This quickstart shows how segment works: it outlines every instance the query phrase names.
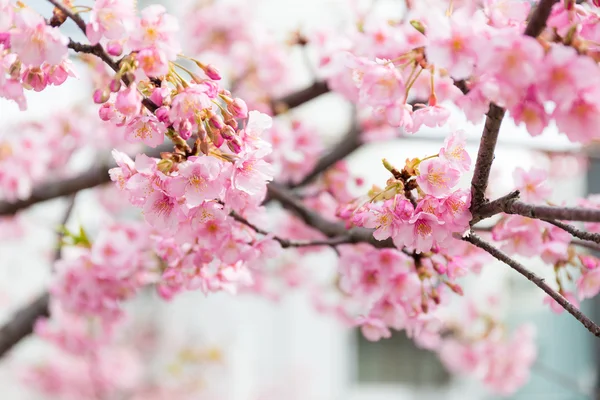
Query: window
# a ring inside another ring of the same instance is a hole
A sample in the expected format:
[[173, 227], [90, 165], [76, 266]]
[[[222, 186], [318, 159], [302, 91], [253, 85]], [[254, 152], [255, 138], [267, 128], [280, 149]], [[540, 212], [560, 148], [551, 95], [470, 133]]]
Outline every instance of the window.
[[357, 354], [357, 362], [356, 379], [358, 384], [386, 384], [399, 385], [416, 388], [432, 388], [446, 386], [450, 381], [450, 376], [434, 353], [416, 347], [411, 340], [402, 332], [394, 332], [391, 338], [373, 342], [366, 340], [360, 332], [356, 330]]

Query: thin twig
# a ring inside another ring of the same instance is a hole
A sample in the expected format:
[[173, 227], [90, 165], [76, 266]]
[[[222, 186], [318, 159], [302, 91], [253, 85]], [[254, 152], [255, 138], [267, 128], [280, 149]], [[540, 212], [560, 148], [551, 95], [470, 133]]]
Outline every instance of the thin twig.
[[310, 240], [295, 240], [278, 237], [258, 227], [250, 222], [245, 218], [234, 212], [230, 214], [235, 220], [247, 226], [256, 232], [262, 235], [269, 236], [274, 240], [280, 243], [282, 248], [314, 247], [319, 246], [328, 246], [333, 247], [344, 244], [351, 243], [351, 238], [345, 235], [326, 239]]
[[542, 219], [542, 220], [559, 228], [582, 240], [589, 241], [597, 243], [600, 243], [600, 234], [596, 233], [592, 233], [584, 231], [573, 226], [559, 221], [547, 219]]
[[521, 264], [497, 248], [478, 237], [475, 233], [472, 232], [462, 239], [484, 250], [497, 259], [503, 262], [512, 268], [532, 282], [546, 293], [564, 308], [568, 312], [586, 327], [595, 336], [600, 337], [600, 327], [587, 317], [560, 294], [546, 284], [544, 279], [536, 275]]

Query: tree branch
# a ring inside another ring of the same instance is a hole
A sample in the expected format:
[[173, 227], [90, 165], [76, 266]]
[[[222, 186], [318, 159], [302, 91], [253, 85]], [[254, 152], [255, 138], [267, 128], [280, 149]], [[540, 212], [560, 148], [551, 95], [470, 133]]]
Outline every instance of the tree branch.
[[311, 172], [304, 177], [299, 183], [287, 186], [294, 187], [302, 187], [312, 182], [316, 178], [339, 161], [345, 158], [361, 146], [360, 135], [361, 131], [356, 120], [350, 129], [338, 143], [332, 147], [332, 149], [321, 157]]
[[524, 32], [525, 36], [536, 37], [543, 31], [546, 26], [546, 23], [550, 15], [553, 5], [559, 1], [557, 0], [540, 0], [532, 15]]
[[326, 83], [318, 81], [306, 88], [283, 97], [279, 99], [273, 100], [271, 106], [276, 115], [284, 112], [290, 109], [295, 108], [314, 99], [330, 91]]
[[321, 240], [294, 240], [282, 238], [274, 235], [256, 226], [240, 215], [234, 212], [230, 214], [235, 220], [247, 226], [259, 234], [267, 236], [271, 236], [273, 240], [279, 242], [282, 248], [312, 247], [319, 246], [326, 246], [335, 247], [344, 244], [351, 243], [351, 238], [347, 235]]
[[[21, 340], [33, 332], [36, 321], [41, 317], [49, 317], [49, 292], [44, 292], [35, 300], [15, 313], [11, 320], [4, 324], [0, 329], [0, 358]], [[73, 195], [69, 200], [60, 224], [65, 226], [71, 214], [75, 204], [75, 198]], [[57, 236], [57, 249], [53, 258], [53, 262], [61, 258], [61, 249], [62, 233], [59, 232]]]
[[560, 294], [546, 284], [544, 279], [538, 276], [500, 250], [480, 238], [472, 232], [462, 239], [484, 250], [497, 259], [503, 262], [512, 268], [532, 282], [546, 293], [557, 302], [568, 312], [580, 322], [593, 334], [597, 337], [600, 337], [600, 327], [592, 321], [574, 306]]
[[[471, 206], [471, 212], [475, 215], [478, 208], [486, 203], [485, 192], [488, 184], [491, 168], [494, 158], [495, 149], [502, 120], [505, 114], [505, 110], [492, 103], [488, 111], [474, 169], [474, 174], [471, 183], [471, 191], [472, 195]], [[533, 12], [528, 24], [524, 32], [525, 36], [536, 37], [543, 31], [553, 6], [558, 0], [541, 0]]]
[[[82, 190], [92, 188], [110, 182], [110, 177], [107, 171], [111, 168], [116, 167], [116, 163], [102, 164], [94, 166], [77, 176], [59, 181], [45, 183], [36, 187], [29, 198], [15, 202], [0, 201], [0, 216], [12, 215], [21, 210], [35, 204], [56, 198], [65, 196], [72, 195]], [[164, 145], [154, 149], [149, 149], [147, 153], [149, 157], [159, 157], [161, 152], [169, 150], [169, 145]]]
[[494, 104], [490, 104], [490, 108], [487, 115], [481, 140], [474, 169], [474, 174], [471, 183], [471, 191], [472, 195], [471, 206], [471, 212], [476, 214], [476, 210], [486, 201], [485, 193], [488, 184], [492, 163], [494, 159], [495, 150], [502, 120], [505, 114], [505, 110]]
[[581, 230], [571, 225], [559, 221], [547, 219], [542, 220], [546, 222], [560, 228], [565, 231], [569, 233], [573, 236], [586, 241], [592, 241], [590, 242], [600, 243], [600, 234], [596, 233], [592, 233]]

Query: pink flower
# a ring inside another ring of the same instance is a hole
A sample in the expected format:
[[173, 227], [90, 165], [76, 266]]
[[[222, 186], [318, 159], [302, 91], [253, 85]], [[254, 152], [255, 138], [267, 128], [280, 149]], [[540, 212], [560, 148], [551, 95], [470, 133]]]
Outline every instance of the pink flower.
[[528, 381], [530, 370], [537, 356], [537, 352], [535, 342], [535, 328], [529, 324], [522, 326], [514, 332], [510, 340], [505, 343], [489, 343], [486, 356], [487, 370], [483, 381], [492, 388], [496, 392], [503, 395], [510, 395], [515, 392]]
[[369, 216], [365, 222], [364, 226], [368, 228], [377, 228], [372, 235], [378, 240], [384, 240], [392, 236], [406, 224], [412, 215], [413, 211], [413, 207], [410, 201], [400, 196], [397, 196], [393, 199], [387, 200], [383, 205], [379, 211], [373, 210], [368, 214]]
[[361, 331], [366, 339], [370, 341], [378, 341], [382, 338], [391, 338], [391, 332], [388, 328], [383, 321], [377, 318], [367, 317], [361, 317], [357, 319], [356, 324], [361, 327]]
[[578, 296], [580, 300], [588, 298], [592, 298], [596, 296], [600, 291], [600, 269], [597, 268], [589, 270], [585, 270], [580, 277], [577, 282], [577, 286]]
[[53, 65], [59, 64], [64, 60], [68, 53], [68, 38], [63, 35], [58, 28], [48, 26], [45, 22], [44, 18], [29, 8], [20, 8], [15, 17], [16, 30], [11, 33], [11, 48], [19, 57], [24, 64], [32, 66], [39, 66], [45, 63]]
[[405, 87], [402, 76], [396, 68], [393, 63], [379, 64], [373, 64], [363, 67], [362, 78], [360, 84], [360, 91], [361, 101], [372, 106], [385, 106], [397, 100], [404, 98]]
[[433, 12], [428, 22], [427, 29], [427, 36], [429, 39], [429, 43], [425, 48], [427, 60], [440, 68], [445, 68], [453, 78], [458, 80], [469, 78], [473, 71], [477, 58], [477, 51], [474, 45], [474, 39], [476, 35], [474, 28], [479, 23], [465, 13], [459, 12], [455, 13], [449, 18], [441, 13]]
[[463, 172], [467, 172], [470, 168], [471, 163], [471, 159], [465, 148], [466, 143], [465, 132], [459, 129], [447, 137], [444, 143], [444, 147], [440, 151], [439, 155], [440, 159], [445, 160], [453, 167]]
[[418, 167], [419, 171], [419, 175], [417, 177], [417, 182], [422, 191], [428, 194], [438, 197], [441, 197], [445, 195], [457, 184], [460, 177], [460, 172], [450, 166], [450, 164], [434, 157], [433, 159], [425, 160], [420, 163]]
[[556, 107], [552, 116], [553, 116], [560, 131], [566, 134], [571, 141], [586, 143], [598, 137], [597, 129], [596, 128], [600, 123], [600, 99], [598, 95], [600, 91], [600, 86], [580, 93], [578, 97], [571, 103], [569, 107]]
[[469, 226], [472, 216], [469, 209], [471, 202], [471, 194], [470, 190], [458, 190], [441, 200], [438, 211], [441, 218], [446, 224], [445, 229], [454, 232], [463, 233]]
[[598, 83], [598, 67], [594, 61], [586, 56], [579, 56], [574, 48], [568, 46], [558, 45], [554, 45], [546, 55], [544, 60], [537, 72], [539, 75], [536, 83], [536, 87], [542, 100], [555, 102], [559, 108], [569, 108], [578, 96], [579, 91], [587, 87]]
[[412, 105], [404, 103], [403, 101], [397, 101], [385, 109], [385, 116], [389, 124], [395, 127], [402, 127], [406, 132], [411, 133], [416, 132], [416, 129], [413, 129], [414, 122], [413, 117]]
[[163, 232], [163, 234], [174, 233], [179, 223], [179, 220], [182, 215], [179, 209], [179, 206], [175, 198], [169, 196], [160, 190], [155, 190], [147, 197], [143, 210], [145, 219], [156, 229]]
[[430, 127], [438, 127], [444, 125], [450, 116], [450, 111], [441, 106], [436, 105], [420, 108], [412, 113], [412, 126], [404, 125], [405, 130], [409, 133], [413, 133], [419, 130], [422, 125]]
[[97, 44], [103, 36], [111, 40], [117, 40], [122, 38], [132, 29], [135, 18], [134, 9], [134, 1], [130, 0], [98, 0], [95, 1], [90, 14], [89, 22], [86, 27], [86, 34], [91, 44]]
[[136, 58], [140, 66], [149, 77], [156, 77], [160, 76], [165, 75], [169, 72], [169, 66], [168, 61], [164, 53], [153, 47], [143, 49], [137, 53]]
[[516, 215], [509, 215], [494, 227], [492, 234], [494, 240], [503, 241], [502, 249], [509, 253], [519, 254], [528, 257], [539, 255], [543, 249], [542, 231], [545, 229], [545, 223], [539, 220], [531, 219]]
[[516, 106], [511, 109], [510, 113], [514, 120], [518, 124], [525, 124], [526, 128], [530, 135], [536, 136], [541, 134], [548, 124], [550, 119], [545, 110], [543, 104], [538, 101], [537, 97], [532, 89], [530, 89], [527, 96], [519, 102]]
[[158, 121], [156, 117], [152, 114], [149, 115], [135, 116], [127, 126], [125, 134], [125, 138], [128, 142], [133, 143], [141, 142], [153, 148], [157, 147], [164, 142], [164, 136], [167, 131], [167, 129], [163, 123]]
[[180, 177], [176, 179], [176, 185], [182, 186], [186, 199], [186, 204], [191, 207], [195, 207], [207, 200], [219, 199], [224, 191], [223, 181], [218, 178], [222, 167], [216, 158], [209, 156], [202, 156], [200, 157], [189, 157], [187, 162], [179, 166]]
[[419, 253], [429, 251], [435, 243], [436, 244], [445, 238], [447, 234], [443, 226], [444, 222], [439, 220], [436, 216], [426, 212], [418, 212], [409, 221], [410, 225], [403, 229], [397, 231], [393, 237], [394, 244], [399, 248], [405, 247], [413, 248]]
[[179, 25], [177, 19], [171, 15], [167, 14], [164, 6], [156, 4], [144, 8], [141, 12], [141, 18], [138, 23], [138, 26], [133, 30], [130, 42], [131, 47], [135, 50], [140, 50], [145, 48], [154, 47], [158, 50], [164, 52], [168, 60], [174, 60], [180, 51], [180, 45], [176, 36], [179, 30]]
[[273, 179], [274, 172], [272, 166], [263, 160], [254, 158], [250, 155], [246, 155], [235, 162], [232, 182], [234, 187], [250, 195], [257, 195], [263, 193], [266, 188], [266, 184]]
[[518, 189], [523, 200], [527, 202], [541, 202], [546, 200], [551, 195], [552, 189], [548, 186], [547, 181], [548, 175], [546, 171], [538, 168], [531, 168], [528, 173], [522, 168], [518, 166], [513, 173], [513, 178], [515, 182], [516, 189]]
[[127, 117], [132, 117], [136, 116], [140, 113], [142, 105], [142, 101], [143, 97], [139, 92], [136, 85], [132, 83], [132, 85], [121, 91], [117, 95], [115, 103], [115, 108], [120, 112]]
[[210, 98], [208, 95], [208, 88], [204, 85], [191, 85], [177, 94], [173, 98], [169, 116], [172, 121], [189, 119], [193, 121], [197, 113], [198, 113], [204, 109], [212, 109], [212, 104]]
[[504, 85], [508, 85], [512, 90], [521, 91], [537, 80], [537, 72], [542, 66], [542, 59], [544, 56], [544, 51], [541, 45], [536, 39], [522, 35], [520, 32], [510, 31], [506, 34], [495, 35], [491, 43], [486, 41], [483, 45], [487, 47], [492, 46], [486, 51], [479, 51], [478, 69], [486, 73], [494, 76], [497, 81]]

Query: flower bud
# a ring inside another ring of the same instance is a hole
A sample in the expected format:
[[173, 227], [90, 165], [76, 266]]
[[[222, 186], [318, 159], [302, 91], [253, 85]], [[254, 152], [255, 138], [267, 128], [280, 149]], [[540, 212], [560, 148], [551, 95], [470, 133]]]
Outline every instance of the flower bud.
[[242, 144], [241, 140], [236, 136], [235, 136], [231, 138], [233, 139], [227, 141], [227, 145], [229, 149], [233, 152], [237, 154], [237, 153], [241, 152]]
[[123, 47], [121, 43], [117, 41], [111, 41], [107, 44], [106, 49], [107, 53], [112, 56], [119, 56], [121, 55], [123, 51]]
[[212, 115], [209, 120], [209, 125], [213, 128], [217, 130], [221, 130], [226, 126], [224, 123], [223, 119], [219, 116], [215, 114], [216, 115]]
[[243, 100], [239, 98], [235, 98], [232, 102], [227, 104], [227, 109], [232, 113], [234, 117], [239, 118], [243, 118], [241, 119], [247, 118], [248, 114], [248, 108], [246, 104]]
[[119, 91], [121, 87], [121, 80], [116, 78], [115, 78], [110, 82], [109, 87], [110, 91], [115, 93]]
[[199, 147], [201, 152], [206, 155], [210, 155], [209, 154], [210, 147], [208, 141], [202, 141]]
[[221, 80], [221, 76], [217, 68], [210, 64], [205, 66], [204, 66], [203, 70], [208, 77], [209, 78], [213, 80]]
[[42, 91], [47, 85], [47, 78], [40, 68], [36, 67], [37, 68], [31, 68], [26, 70], [23, 74], [23, 86], [28, 89], [32, 89], [37, 92]]
[[208, 135], [214, 145], [218, 148], [223, 144], [224, 140], [222, 136], [219, 131], [213, 130], [212, 130], [208, 132]]
[[221, 134], [225, 140], [232, 140], [232, 138], [236, 137], [236, 133], [234, 129], [230, 126], [229, 125], [225, 125], [223, 129], [221, 130]]
[[102, 104], [109, 100], [110, 94], [110, 93], [106, 88], [104, 89], [98, 89], [94, 91], [93, 95], [93, 99], [94, 103], [98, 104]]
[[231, 127], [235, 130], [237, 130], [238, 126], [238, 125], [237, 121], [233, 118], [230, 118], [225, 121], [225, 124]]
[[111, 103], [105, 103], [100, 107], [99, 112], [99, 117], [104, 121], [109, 121], [114, 117], [115, 113], [115, 111]]
[[164, 106], [160, 106], [155, 112], [155, 114], [158, 120], [166, 125], [170, 125], [171, 123], [169, 116], [169, 108]]
[[157, 166], [158, 170], [166, 174], [169, 173], [172, 169], [174, 165], [173, 161], [170, 159], [163, 159], [159, 161], [158, 160]]
[[179, 124], [179, 131], [178, 129], [179, 134], [183, 140], [186, 140], [190, 138], [192, 133], [192, 123], [188, 120], [186, 119]]

